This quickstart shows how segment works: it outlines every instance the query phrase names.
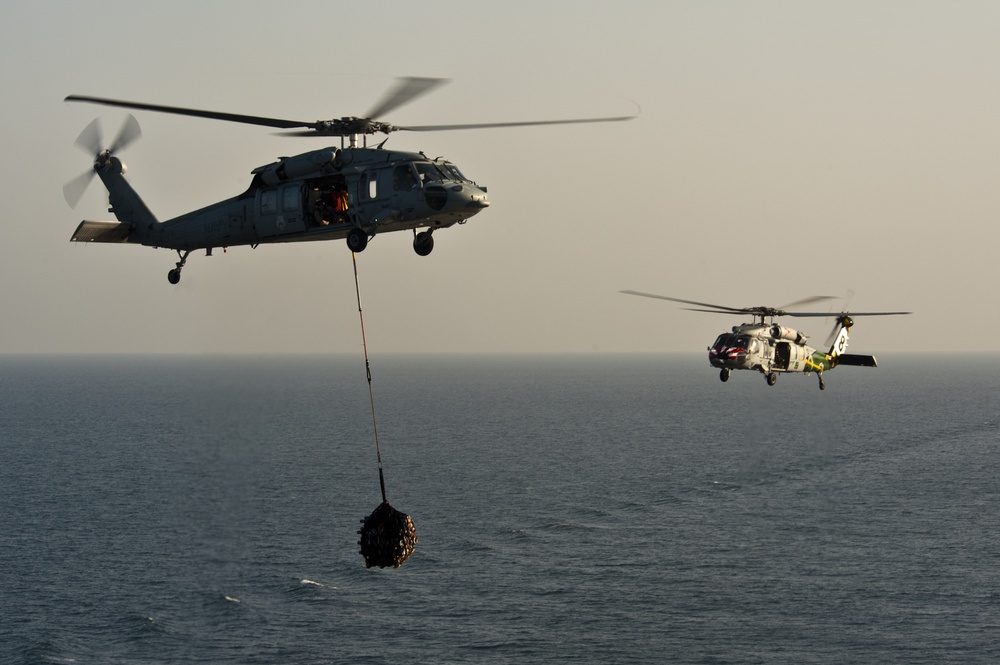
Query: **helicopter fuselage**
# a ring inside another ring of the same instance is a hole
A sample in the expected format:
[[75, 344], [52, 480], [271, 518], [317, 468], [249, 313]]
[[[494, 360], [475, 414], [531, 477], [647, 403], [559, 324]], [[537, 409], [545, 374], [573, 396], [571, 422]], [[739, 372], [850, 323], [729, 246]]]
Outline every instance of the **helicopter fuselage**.
[[123, 177], [124, 165], [114, 156], [97, 159], [94, 169], [108, 187], [111, 209], [120, 222], [82, 222], [71, 239], [82, 242], [124, 242], [177, 250], [185, 261], [188, 251], [267, 243], [329, 240], [346, 238], [352, 251], [362, 251], [370, 238], [380, 233], [412, 229], [415, 235], [414, 248], [421, 255], [429, 254], [433, 246], [430, 231], [460, 224], [489, 206], [486, 190], [464, 176], [454, 164], [444, 159], [431, 159], [422, 154], [372, 148], [326, 148], [286, 158], [254, 169], [252, 183], [243, 194], [162, 222], [158, 221]]
[[753, 324], [734, 326], [731, 333], [722, 333], [708, 349], [710, 365], [722, 369], [743, 369], [765, 372], [821, 372], [831, 367], [829, 355], [807, 345], [808, 336], [798, 331], [776, 324]]
[[432, 160], [421, 154], [362, 148], [335, 149], [328, 148], [280, 160], [254, 170], [254, 181], [244, 194], [163, 223], [155, 241], [142, 243], [182, 250], [275, 242], [291, 242], [346, 238], [351, 228], [361, 228], [371, 236], [383, 232], [424, 228], [446, 228], [465, 221], [490, 205], [485, 190], [464, 176], [453, 164], [442, 159]]

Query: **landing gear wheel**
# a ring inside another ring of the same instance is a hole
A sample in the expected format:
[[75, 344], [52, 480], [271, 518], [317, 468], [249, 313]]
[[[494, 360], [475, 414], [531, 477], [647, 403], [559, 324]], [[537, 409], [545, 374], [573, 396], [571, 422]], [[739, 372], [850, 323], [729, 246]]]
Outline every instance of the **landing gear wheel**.
[[176, 250], [180, 261], [176, 262], [176, 267], [168, 272], [168, 280], [171, 284], [175, 285], [179, 283], [182, 269], [186, 263], [188, 257], [190, 253], [190, 250]]
[[368, 241], [368, 235], [364, 230], [358, 227], [354, 227], [349, 231], [346, 239], [348, 248], [354, 253], [358, 253], [362, 251], [366, 248]]
[[426, 256], [430, 254], [434, 246], [434, 240], [431, 231], [423, 231], [414, 235], [413, 248], [417, 255], [422, 256]]
[[725, 382], [729, 381], [731, 371], [727, 368], [720, 369], [720, 381]]
[[823, 389], [824, 391], [826, 386], [824, 381], [823, 380], [822, 376], [819, 376], [819, 388], [822, 392]]
[[771, 372], [766, 374], [766, 381], [769, 386], [775, 386], [777, 379], [777, 373]]

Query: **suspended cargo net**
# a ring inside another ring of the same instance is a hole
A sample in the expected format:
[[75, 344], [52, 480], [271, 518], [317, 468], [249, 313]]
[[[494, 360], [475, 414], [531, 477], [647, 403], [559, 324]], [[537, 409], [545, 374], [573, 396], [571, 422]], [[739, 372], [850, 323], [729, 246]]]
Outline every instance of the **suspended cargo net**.
[[385, 500], [366, 518], [362, 520], [363, 524], [359, 531], [360, 537], [359, 543], [366, 567], [399, 567], [414, 551], [417, 541], [417, 536], [411, 517], [395, 509]]
[[362, 520], [359, 543], [366, 567], [400, 567], [414, 551], [417, 543], [417, 535], [411, 517], [395, 509], [387, 501], [379, 441], [372, 383], [372, 378], [368, 354], [361, 301], [356, 256], [352, 253], [358, 305], [371, 407], [371, 411], [382, 503], [366, 518]]

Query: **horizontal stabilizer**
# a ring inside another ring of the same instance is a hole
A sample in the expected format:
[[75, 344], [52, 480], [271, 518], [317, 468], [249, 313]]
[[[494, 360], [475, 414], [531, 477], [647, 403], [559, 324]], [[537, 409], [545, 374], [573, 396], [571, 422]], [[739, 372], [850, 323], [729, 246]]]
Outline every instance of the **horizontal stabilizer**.
[[867, 367], [877, 367], [877, 363], [875, 357], [870, 355], [846, 354], [840, 354], [834, 357], [838, 365], [860, 366]]
[[102, 221], [82, 221], [70, 239], [74, 242], [126, 243], [130, 243], [129, 235], [133, 225], [126, 222]]

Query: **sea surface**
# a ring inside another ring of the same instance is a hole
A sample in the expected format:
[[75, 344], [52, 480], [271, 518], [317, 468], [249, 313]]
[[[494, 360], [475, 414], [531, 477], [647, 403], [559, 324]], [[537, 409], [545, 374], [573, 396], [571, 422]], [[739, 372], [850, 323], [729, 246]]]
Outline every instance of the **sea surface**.
[[365, 569], [357, 544], [360, 521], [381, 502], [372, 414], [362, 356], [0, 356], [0, 664], [12, 663], [789, 663], [997, 663], [1000, 651], [1000, 356], [886, 355], [877, 369], [846, 367], [828, 373], [823, 393], [814, 376], [784, 375], [770, 388], [761, 375], [738, 371], [724, 385], [702, 355], [594, 355], [394, 355], [371, 358], [376, 420], [389, 502], [413, 518], [419, 538], [415, 553], [400, 569]]

